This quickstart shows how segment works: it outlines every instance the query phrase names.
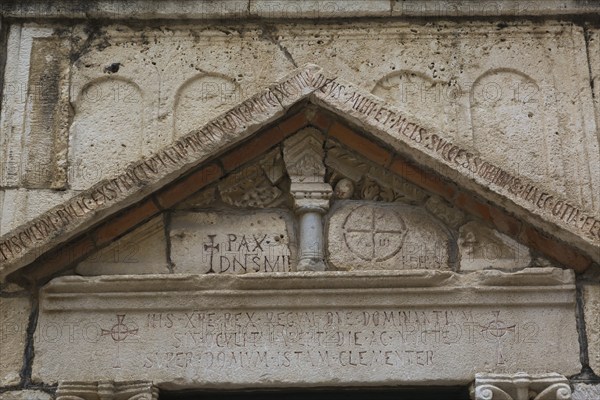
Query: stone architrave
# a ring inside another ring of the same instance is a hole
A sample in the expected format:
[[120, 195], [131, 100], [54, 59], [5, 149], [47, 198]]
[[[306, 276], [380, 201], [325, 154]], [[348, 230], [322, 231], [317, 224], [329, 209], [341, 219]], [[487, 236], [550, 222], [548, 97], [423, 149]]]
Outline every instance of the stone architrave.
[[181, 211], [173, 214], [170, 226], [170, 256], [175, 273], [214, 273], [241, 274], [249, 272], [288, 272], [292, 270], [292, 261], [295, 251], [291, 244], [294, 243], [292, 216], [280, 210], [250, 212], [236, 211], [229, 212], [221, 211], [187, 212]]
[[404, 204], [354, 201], [339, 201], [329, 214], [327, 225], [327, 241], [328, 261], [332, 267], [339, 270], [358, 269], [390, 270], [395, 269], [454, 269], [457, 259], [456, 250], [452, 244], [454, 240], [451, 232], [422, 209]]
[[[174, 388], [320, 386], [363, 386], [435, 383], [441, 385], [465, 385], [472, 382], [474, 371], [486, 370], [492, 373], [515, 373], [525, 370], [532, 374], [555, 372], [568, 376], [581, 371], [575, 316], [575, 287], [573, 271], [545, 268], [511, 273], [479, 271], [464, 275], [449, 271], [307, 272], [294, 274], [196, 275], [65, 277], [55, 279], [41, 290], [40, 306], [32, 378], [52, 385], [66, 376], [75, 381], [129, 381], [142, 379]], [[48, 336], [43, 333], [62, 326], [63, 334]], [[539, 349], [553, 347], [552, 357]]]
[[560, 374], [552, 373], [536, 375], [530, 375], [522, 372], [515, 374], [477, 374], [473, 388], [472, 399], [475, 400], [570, 400], [572, 393], [568, 379]]

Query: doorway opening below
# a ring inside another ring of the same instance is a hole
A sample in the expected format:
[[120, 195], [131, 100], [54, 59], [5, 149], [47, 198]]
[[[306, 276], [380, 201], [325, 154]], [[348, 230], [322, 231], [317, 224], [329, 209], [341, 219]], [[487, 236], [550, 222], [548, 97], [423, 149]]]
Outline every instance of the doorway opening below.
[[196, 390], [176, 391], [160, 391], [160, 400], [304, 400], [308, 399], [313, 400], [469, 400], [469, 391], [467, 387], [402, 387], [400, 388], [338, 388], [316, 389], [288, 389], [256, 390], [224, 391], [200, 391]]

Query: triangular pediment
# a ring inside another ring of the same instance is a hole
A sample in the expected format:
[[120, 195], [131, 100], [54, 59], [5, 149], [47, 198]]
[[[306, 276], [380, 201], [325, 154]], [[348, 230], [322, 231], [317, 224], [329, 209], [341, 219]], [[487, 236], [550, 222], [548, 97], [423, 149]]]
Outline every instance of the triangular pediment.
[[475, 215], [486, 223], [568, 267], [584, 271], [593, 261], [600, 262], [600, 217], [556, 193], [551, 193], [525, 178], [510, 173], [486, 160], [485, 154], [477, 154], [445, 139], [445, 135], [421, 123], [418, 116], [407, 115], [385, 101], [342, 80], [312, 64], [294, 71], [277, 83], [254, 95], [205, 125], [176, 140], [153, 155], [133, 163], [118, 176], [100, 182], [0, 238], [0, 275], [2, 279], [22, 268], [64, 267], [82, 258], [78, 251], [86, 254], [107, 246], [117, 238], [187, 198], [202, 188], [234, 173], [243, 165], [308, 125], [385, 170], [441, 198], [465, 212]]

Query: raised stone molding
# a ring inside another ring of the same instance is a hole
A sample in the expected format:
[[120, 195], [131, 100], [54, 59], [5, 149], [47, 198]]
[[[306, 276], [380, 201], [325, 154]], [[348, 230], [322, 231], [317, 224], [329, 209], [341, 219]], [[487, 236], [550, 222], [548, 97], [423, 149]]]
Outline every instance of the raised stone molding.
[[467, 2], [456, 0], [430, 0], [425, 2], [418, 0], [398, 1], [380, 0], [362, 1], [358, 0], [318, 1], [293, 0], [284, 2], [273, 0], [229, 0], [225, 2], [203, 1], [191, 2], [184, 7], [179, 3], [156, 4], [156, 2], [139, 0], [133, 1], [93, 0], [83, 5], [66, 0], [57, 1], [50, 4], [32, 0], [32, 1], [9, 2], [0, 8], [0, 15], [12, 18], [33, 18], [42, 16], [46, 18], [91, 18], [114, 19], [173, 19], [178, 20], [241, 19], [259, 18], [264, 19], [292, 19], [301, 18], [320, 19], [324, 18], [405, 17], [437, 18], [452, 17], [515, 17], [577, 15], [600, 12], [600, 8], [593, 1], [585, 2], [574, 0], [518, 1], [512, 0], [499, 0], [488, 4], [480, 2]]
[[[289, 274], [110, 276], [88, 278], [75, 276], [57, 278], [42, 289], [32, 379], [51, 384], [67, 376], [74, 380], [147, 380], [174, 388], [211, 387], [256, 387], [364, 385], [407, 385], [435, 381], [442, 385], [466, 385], [473, 381], [473, 370], [515, 373], [524, 369], [533, 373], [552, 371], [568, 376], [580, 371], [576, 325], [574, 272], [566, 270], [533, 268], [516, 273], [485, 271], [463, 274], [446, 271], [309, 272]], [[538, 349], [553, 347], [552, 358]], [[87, 361], [74, 364], [74, 359]]]
[[56, 400], [158, 400], [158, 389], [151, 382], [139, 381], [118, 382], [110, 381], [86, 382], [64, 381], [59, 383], [56, 394]]
[[[474, 152], [468, 154], [479, 159], [481, 167], [475, 173], [463, 163], [458, 162], [458, 154], [466, 155], [466, 150], [448, 140], [443, 147], [434, 145], [444, 134], [437, 135], [433, 129], [420, 124], [418, 119], [402, 112], [397, 108], [314, 65], [309, 65], [294, 71], [277, 83], [249, 98], [204, 126], [183, 136], [154, 154], [130, 165], [126, 171], [112, 179], [103, 180], [35, 219], [13, 230], [0, 238], [0, 279], [33, 261], [41, 255], [73, 238], [117, 212], [156, 192], [221, 151], [231, 148], [266, 125], [281, 117], [295, 104], [307, 100], [360, 127], [398, 154], [406, 156], [448, 178], [458, 185], [507, 210], [539, 229], [573, 246], [593, 260], [600, 261], [600, 217], [569, 199], [542, 189], [528, 179], [508, 173]], [[310, 182], [302, 186], [305, 193], [324, 201], [331, 189], [320, 182]], [[387, 150], [381, 150], [388, 154], [383, 166], [397, 172], [403, 169], [402, 162]], [[542, 243], [546, 239], [537, 232], [524, 231], [525, 239]], [[440, 148], [451, 149], [444, 155]], [[456, 158], [447, 157], [451, 152]], [[220, 175], [220, 168], [213, 166]]]
[[531, 375], [521, 372], [514, 374], [477, 374], [472, 393], [472, 400], [570, 400], [572, 394], [568, 379], [560, 374], [554, 373], [535, 375]]

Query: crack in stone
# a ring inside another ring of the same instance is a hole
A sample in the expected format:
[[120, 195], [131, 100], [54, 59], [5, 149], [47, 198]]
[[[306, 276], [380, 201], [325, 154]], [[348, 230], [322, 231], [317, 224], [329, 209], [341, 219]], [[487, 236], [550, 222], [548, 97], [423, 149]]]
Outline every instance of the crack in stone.
[[38, 289], [34, 287], [33, 291], [34, 295], [31, 299], [31, 310], [26, 333], [26, 341], [24, 355], [24, 362], [22, 370], [20, 371], [21, 383], [22, 387], [29, 387], [31, 384], [31, 380], [33, 361], [35, 356], [34, 345], [34, 336], [39, 313], [39, 300], [36, 294]]

